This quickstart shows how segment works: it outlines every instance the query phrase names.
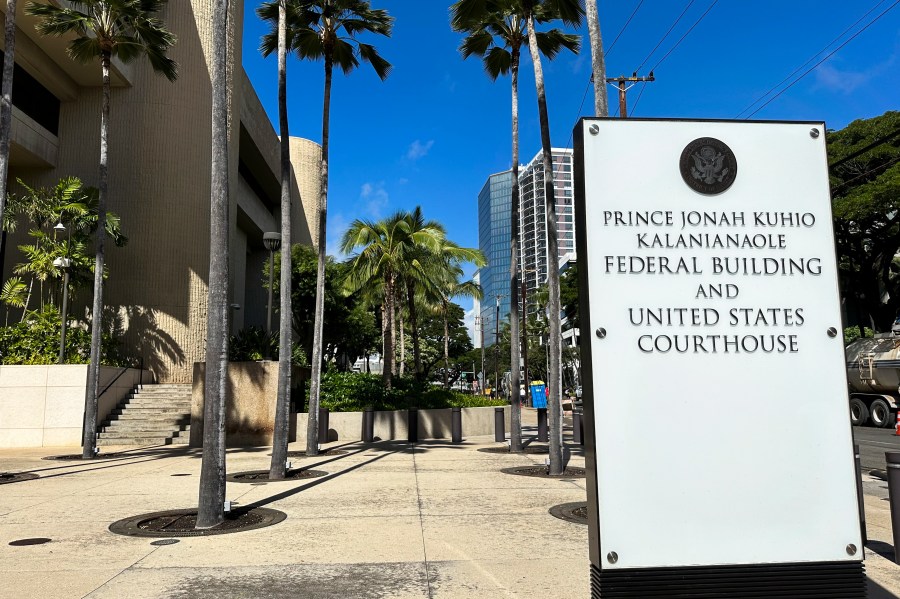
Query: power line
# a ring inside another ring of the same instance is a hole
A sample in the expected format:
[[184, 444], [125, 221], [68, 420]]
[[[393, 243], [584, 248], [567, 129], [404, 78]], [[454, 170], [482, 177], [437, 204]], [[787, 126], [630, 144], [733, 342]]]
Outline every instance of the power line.
[[817, 57], [824, 52], [873, 12], [882, 4], [887, 0], [880, 0], [852, 24], [845, 29], [825, 46], [778, 83], [772, 87], [734, 117], [736, 119], [741, 117], [744, 113], [753, 108], [756, 104], [764, 99], [808, 65]]
[[642, 5], [645, 0], [640, 0], [628, 19], [619, 32], [610, 46], [606, 51], [607, 55], [612, 51], [620, 37], [625, 31]]
[[891, 167], [894, 163], [900, 162], [900, 156], [898, 156], [886, 163], [878, 166], [849, 180], [846, 181], [832, 190], [832, 197], [840, 191], [847, 187], [852, 183], [877, 171]]
[[684, 9], [678, 17], [672, 24], [668, 30], [659, 41], [635, 71], [639, 72], [647, 62], [659, 48], [661, 45], [668, 37], [696, 0], [690, 0]]
[[[651, 70], [651, 74], [668, 58], [703, 20], [708, 15], [718, 2], [718, 0], [714, 0], [704, 12], [691, 26], [674, 45], [656, 64]], [[653, 50], [644, 60], [641, 66], [655, 53], [658, 48], [671, 32], [693, 3], [694, 0], [691, 0], [679, 17]], [[637, 99], [634, 104], [631, 110], [633, 115], [643, 94], [646, 88], [646, 83], [641, 89]]]
[[887, 142], [900, 135], [900, 127], [892, 132], [859, 150], [858, 150], [828, 166], [830, 171], [857, 157]]
[[634, 104], [631, 109], [631, 112], [633, 116], [640, 100], [646, 88], [646, 82], [644, 82], [639, 92], [637, 99], [635, 100]]
[[685, 39], [709, 13], [719, 0], [714, 0], [710, 6], [706, 10], [669, 51], [650, 70], [655, 72], [659, 66], [674, 52]]
[[804, 78], [810, 73], [852, 41], [899, 4], [900, 0], [895, 0], [895, 2], [839, 46], [807, 70], [787, 86], [746, 117], [745, 120], [752, 117]]

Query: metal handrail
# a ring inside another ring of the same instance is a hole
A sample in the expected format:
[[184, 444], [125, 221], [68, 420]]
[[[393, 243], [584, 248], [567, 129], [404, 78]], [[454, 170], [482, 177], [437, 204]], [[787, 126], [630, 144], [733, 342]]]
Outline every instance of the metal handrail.
[[[98, 394], [98, 399], [106, 393], [129, 369], [133, 368], [133, 366], [127, 366], [129, 367], [124, 367], [120, 373]], [[139, 360], [138, 366], [141, 373], [141, 383], [142, 381], [142, 377], [143, 367], [144, 361], [142, 356]]]

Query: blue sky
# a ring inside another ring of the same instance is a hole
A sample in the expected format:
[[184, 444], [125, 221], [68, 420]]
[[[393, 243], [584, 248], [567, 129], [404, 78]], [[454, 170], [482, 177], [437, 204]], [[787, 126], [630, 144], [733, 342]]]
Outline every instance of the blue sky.
[[[897, 0], [791, 0], [693, 0], [599, 0], [608, 76], [629, 75], [644, 63], [641, 76], [655, 66], [656, 82], [636, 86], [628, 95], [629, 112], [638, 117], [734, 118], [803, 64], [818, 56], [796, 75], [803, 73], [884, 11], [888, 12], [783, 94], [752, 116], [756, 119], [823, 120], [832, 130], [900, 107], [900, 7]], [[449, 30], [449, 2], [430, 0], [373, 0], [372, 6], [386, 9], [396, 20], [391, 39], [369, 39], [395, 67], [390, 77], [382, 83], [366, 64], [348, 77], [335, 73], [332, 100], [328, 239], [330, 254], [347, 225], [355, 218], [377, 218], [421, 204], [426, 216], [444, 222], [451, 240], [477, 248], [477, 195], [488, 175], [511, 166], [510, 85], [508, 77], [492, 83], [476, 59], [462, 60], [457, 49], [462, 36]], [[571, 147], [571, 131], [578, 118], [593, 113], [592, 91], [585, 98], [590, 74], [590, 57], [585, 26], [581, 31], [584, 47], [579, 55], [561, 54], [553, 63], [544, 62], [553, 146]], [[290, 58], [288, 66], [290, 130], [292, 135], [321, 141], [323, 65]], [[246, 1], [242, 61], [271, 119], [277, 124], [276, 58], [263, 59], [256, 48], [265, 27], [254, 15], [257, 2]], [[520, 74], [520, 114], [521, 162], [527, 162], [538, 152], [540, 145], [532, 64], [526, 59]], [[655, 53], [650, 53], [687, 6], [687, 11]], [[616, 107], [616, 92], [609, 87], [611, 111]], [[836, 41], [831, 43], [874, 7], [871, 13]], [[666, 58], [667, 54], [696, 22], [695, 27]]]

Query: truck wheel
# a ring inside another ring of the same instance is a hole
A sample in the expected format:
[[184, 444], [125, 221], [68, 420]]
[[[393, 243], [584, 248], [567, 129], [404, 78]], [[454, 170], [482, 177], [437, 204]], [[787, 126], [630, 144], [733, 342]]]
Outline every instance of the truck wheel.
[[886, 428], [891, 425], [890, 412], [890, 406], [882, 399], [875, 399], [870, 405], [869, 409], [872, 425], [879, 428]]
[[861, 426], [865, 425], [869, 418], [869, 412], [868, 408], [864, 402], [857, 398], [850, 399], [850, 412], [851, 424], [854, 426]]

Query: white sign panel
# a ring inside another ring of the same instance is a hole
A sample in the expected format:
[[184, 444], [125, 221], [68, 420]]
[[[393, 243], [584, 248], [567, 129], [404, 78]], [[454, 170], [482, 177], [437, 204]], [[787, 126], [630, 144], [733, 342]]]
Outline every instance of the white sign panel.
[[861, 554], [848, 555], [848, 544], [861, 548], [859, 527], [823, 124], [615, 120], [583, 120], [584, 212], [579, 261], [588, 268], [589, 324], [581, 343], [589, 343], [592, 358], [598, 523], [602, 556], [615, 552], [615, 564], [604, 558], [603, 569], [739, 564], [859, 561]]

